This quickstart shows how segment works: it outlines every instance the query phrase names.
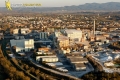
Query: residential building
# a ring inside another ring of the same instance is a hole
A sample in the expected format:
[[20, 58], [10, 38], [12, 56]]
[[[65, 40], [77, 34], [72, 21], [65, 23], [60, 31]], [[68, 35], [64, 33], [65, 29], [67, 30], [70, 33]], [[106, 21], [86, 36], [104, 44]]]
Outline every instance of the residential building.
[[30, 32], [29, 28], [21, 28], [20, 30], [21, 34], [28, 34]]
[[19, 29], [14, 29], [13, 32], [13, 34], [18, 34], [19, 33]]

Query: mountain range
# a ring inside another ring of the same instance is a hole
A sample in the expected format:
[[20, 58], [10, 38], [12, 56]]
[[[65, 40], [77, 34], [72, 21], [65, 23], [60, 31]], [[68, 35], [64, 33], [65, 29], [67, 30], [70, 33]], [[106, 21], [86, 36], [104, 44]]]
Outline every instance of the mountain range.
[[78, 10], [120, 10], [120, 2], [110, 2], [106, 3], [87, 3], [82, 5], [74, 6], [65, 6], [64, 9], [69, 10], [75, 10], [73, 9]]
[[[61, 12], [74, 11], [120, 11], [120, 2], [110, 2], [106, 3], [88, 3], [81, 5], [74, 5], [70, 6], [58, 7], [21, 7], [13, 8], [13, 10], [18, 11], [22, 11], [23, 12], [25, 11], [32, 12], [30, 11], [35, 12], [48, 12], [57, 11], [55, 12], [59, 11], [57, 12], [63, 11]], [[0, 11], [3, 10], [5, 11], [6, 10], [4, 6], [4, 9], [2, 6], [0, 10]]]

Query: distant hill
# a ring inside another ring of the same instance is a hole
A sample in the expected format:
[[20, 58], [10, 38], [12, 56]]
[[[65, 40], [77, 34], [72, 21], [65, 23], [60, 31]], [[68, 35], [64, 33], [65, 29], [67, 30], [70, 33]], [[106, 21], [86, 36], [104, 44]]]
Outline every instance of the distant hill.
[[109, 2], [107, 3], [100, 3], [102, 4], [98, 3], [87, 3], [82, 5], [76, 6], [65, 6], [64, 9], [69, 10], [109, 10], [107, 11], [112, 10], [120, 10], [120, 2]]
[[[27, 8], [29, 7], [25, 8], [13, 8], [13, 11], [26, 12], [62, 12], [77, 11], [120, 11], [120, 2], [109, 2], [107, 3], [88, 3], [81, 5], [76, 6], [76, 5], [71, 6], [57, 7], [46, 7], [32, 8]], [[0, 8], [0, 12], [3, 11], [8, 11], [4, 8]]]

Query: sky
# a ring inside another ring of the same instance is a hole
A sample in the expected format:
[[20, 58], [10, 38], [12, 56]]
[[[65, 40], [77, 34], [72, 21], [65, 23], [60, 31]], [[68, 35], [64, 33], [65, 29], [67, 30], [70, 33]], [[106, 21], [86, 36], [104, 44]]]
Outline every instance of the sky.
[[[34, 4], [32, 3], [37, 3], [41, 4], [41, 7], [59, 7], [68, 6], [75, 5], [79, 5], [87, 3], [100, 3], [113, 2], [120, 2], [120, 0], [8, 0], [12, 3], [10, 4], [25, 4], [23, 3], [32, 4], [30, 3]], [[6, 0], [0, 0], [0, 7], [5, 7], [5, 1], [8, 1]]]

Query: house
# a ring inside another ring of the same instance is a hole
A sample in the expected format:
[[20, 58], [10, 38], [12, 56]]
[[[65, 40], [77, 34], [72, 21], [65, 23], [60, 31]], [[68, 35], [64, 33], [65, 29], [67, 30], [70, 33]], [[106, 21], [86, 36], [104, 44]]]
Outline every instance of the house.
[[113, 28], [115, 27], [111, 28], [113, 27], [109, 28], [109, 31], [114, 31], [118, 28]]
[[13, 34], [18, 34], [19, 33], [19, 29], [14, 29], [13, 32]]
[[86, 45], [85, 44], [83, 49], [88, 49], [89, 46]]
[[28, 34], [30, 32], [29, 28], [21, 28], [20, 30], [21, 34]]

